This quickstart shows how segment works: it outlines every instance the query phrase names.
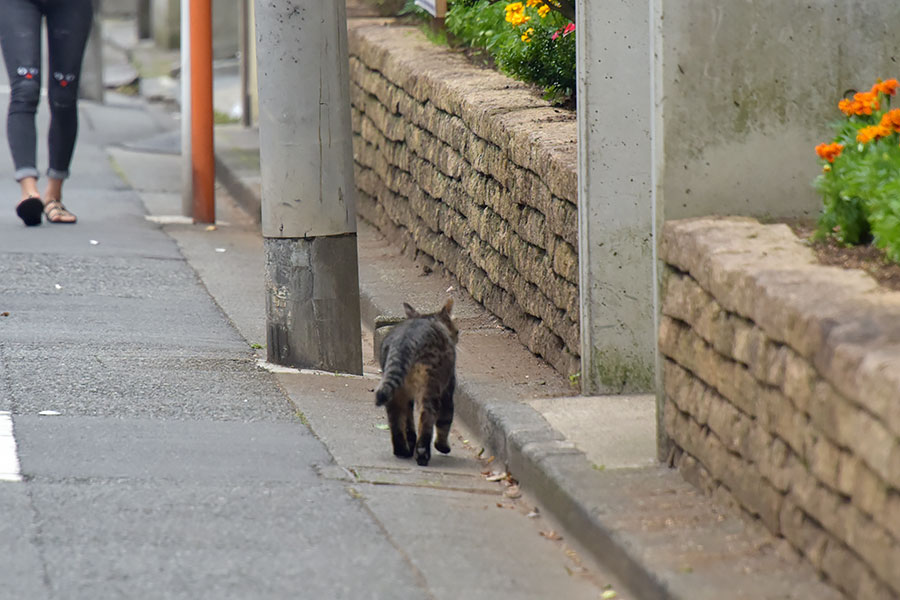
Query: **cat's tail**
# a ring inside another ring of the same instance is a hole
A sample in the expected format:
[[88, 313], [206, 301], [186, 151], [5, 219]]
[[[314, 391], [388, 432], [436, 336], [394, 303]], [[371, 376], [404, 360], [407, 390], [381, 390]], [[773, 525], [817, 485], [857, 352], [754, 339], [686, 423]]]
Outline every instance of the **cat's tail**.
[[376, 400], [376, 406], [382, 406], [388, 402], [392, 397], [395, 390], [401, 386], [411, 366], [412, 353], [412, 349], [404, 344], [395, 344], [390, 347], [384, 363], [382, 380], [375, 392]]

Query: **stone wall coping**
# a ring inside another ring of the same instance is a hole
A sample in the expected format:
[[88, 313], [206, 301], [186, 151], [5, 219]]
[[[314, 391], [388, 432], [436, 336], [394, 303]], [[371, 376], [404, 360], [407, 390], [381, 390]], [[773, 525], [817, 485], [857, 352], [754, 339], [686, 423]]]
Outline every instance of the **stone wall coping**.
[[[900, 421], [900, 292], [888, 291], [863, 271], [819, 265], [811, 249], [784, 224], [764, 225], [752, 218], [706, 218], [674, 220], [664, 224], [660, 244], [660, 258], [672, 267], [689, 274], [726, 309], [753, 321], [773, 340], [787, 345], [811, 362], [821, 376], [832, 384], [844, 396], [891, 423]], [[900, 455], [890, 457], [896, 481], [900, 481], [900, 459]]]
[[350, 55], [360, 56], [369, 68], [376, 70], [395, 85], [408, 91], [420, 102], [429, 102], [442, 111], [459, 116], [476, 135], [502, 148], [512, 162], [535, 173], [545, 181], [553, 194], [575, 204], [577, 199], [577, 124], [568, 112], [555, 108], [548, 102], [531, 94], [520, 93], [533, 88], [490, 69], [477, 67], [461, 55], [452, 53], [428, 40], [418, 27], [379, 22], [374, 24], [364, 20], [351, 20], [349, 24]]

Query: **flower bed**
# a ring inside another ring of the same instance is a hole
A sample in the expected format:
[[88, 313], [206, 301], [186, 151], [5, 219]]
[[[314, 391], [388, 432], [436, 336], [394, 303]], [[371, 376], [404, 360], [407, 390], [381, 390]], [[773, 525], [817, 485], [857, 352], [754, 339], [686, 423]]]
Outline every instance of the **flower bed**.
[[[446, 25], [454, 43], [462, 43], [487, 52], [501, 72], [521, 81], [538, 85], [545, 90], [545, 98], [558, 104], [573, 103], [576, 84], [575, 27], [574, 23], [575, 13], [573, 0], [526, 0], [522, 2], [511, 2], [492, 0], [449, 0]], [[427, 20], [431, 16], [415, 6], [414, 0], [408, 0], [402, 14], [416, 14]]]
[[823, 163], [823, 172], [815, 182], [824, 199], [824, 211], [819, 223], [819, 237], [830, 236], [845, 244], [862, 244], [871, 242], [883, 249], [892, 260], [900, 262], [900, 144], [900, 109], [890, 109], [890, 103], [900, 84], [894, 79], [877, 82], [869, 91], [857, 93], [840, 101], [838, 107], [846, 117], [833, 125], [836, 131], [834, 141], [816, 146], [816, 151]]

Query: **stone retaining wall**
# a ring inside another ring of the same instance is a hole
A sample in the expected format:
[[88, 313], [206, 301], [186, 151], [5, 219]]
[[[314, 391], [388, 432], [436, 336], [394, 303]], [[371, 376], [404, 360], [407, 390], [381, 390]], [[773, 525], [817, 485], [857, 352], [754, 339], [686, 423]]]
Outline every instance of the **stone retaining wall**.
[[850, 598], [887, 600], [900, 595], [900, 293], [886, 292], [864, 273], [817, 265], [814, 254], [783, 225], [764, 226], [749, 219], [701, 219], [668, 222], [664, 227], [660, 255], [667, 265], [659, 341], [664, 363], [666, 431], [676, 446], [675, 459], [688, 481], [744, 510], [788, 541]]
[[408, 250], [426, 254], [451, 272], [466, 290], [514, 331], [530, 350], [541, 356], [565, 375], [579, 371], [577, 224], [576, 127], [573, 113], [551, 107], [530, 88], [491, 70], [478, 68], [462, 56], [430, 43], [417, 28], [351, 20], [349, 37], [352, 114], [359, 214]]

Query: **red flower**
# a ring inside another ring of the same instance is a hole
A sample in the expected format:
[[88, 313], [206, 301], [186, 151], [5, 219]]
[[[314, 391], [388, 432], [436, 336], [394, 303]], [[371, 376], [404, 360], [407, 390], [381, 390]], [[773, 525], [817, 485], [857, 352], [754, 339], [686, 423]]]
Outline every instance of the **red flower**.
[[558, 29], [554, 33], [551, 37], [552, 40], [556, 40], [561, 33], [564, 37], [573, 32], [574, 32], [576, 27], [574, 23], [569, 23], [566, 27]]

